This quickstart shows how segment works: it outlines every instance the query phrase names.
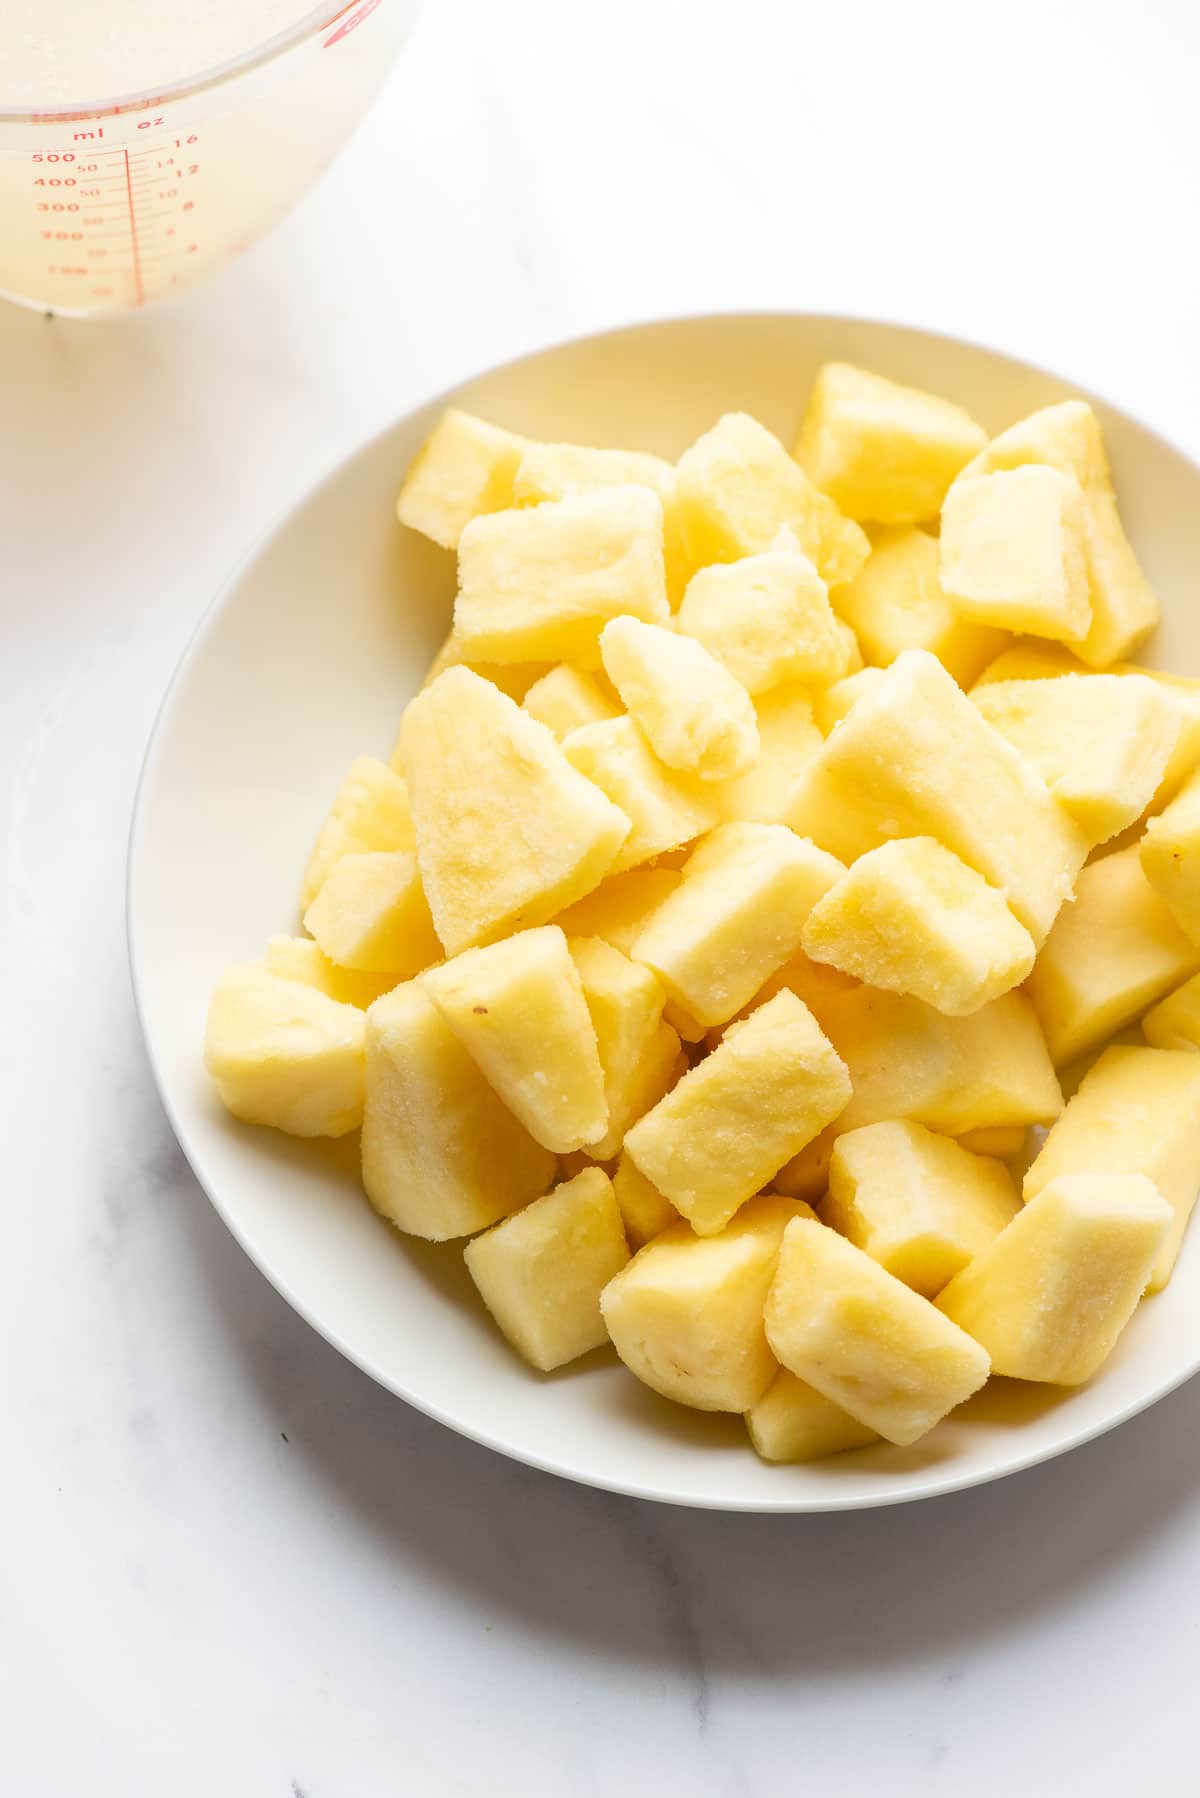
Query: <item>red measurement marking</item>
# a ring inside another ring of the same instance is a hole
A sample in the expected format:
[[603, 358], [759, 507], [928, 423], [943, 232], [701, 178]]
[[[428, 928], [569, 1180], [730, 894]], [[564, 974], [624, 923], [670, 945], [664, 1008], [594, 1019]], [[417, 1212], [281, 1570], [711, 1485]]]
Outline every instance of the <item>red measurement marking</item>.
[[130, 162], [128, 150], [124, 150], [127, 206], [136, 294], [135, 304], [139, 306], [144, 305], [145, 296], [140, 261], [140, 254], [132, 188], [130, 182]]
[[323, 47], [331, 47], [343, 39], [365, 22], [381, 3], [381, 0], [363, 0], [362, 4], [345, 18], [342, 24], [328, 37], [323, 42]]

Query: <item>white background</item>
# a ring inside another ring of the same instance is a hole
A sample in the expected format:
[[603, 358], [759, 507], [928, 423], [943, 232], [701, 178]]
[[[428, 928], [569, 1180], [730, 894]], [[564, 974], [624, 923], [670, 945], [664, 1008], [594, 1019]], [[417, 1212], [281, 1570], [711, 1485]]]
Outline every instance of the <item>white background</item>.
[[158, 698], [191, 626], [233, 561], [324, 469], [424, 394], [488, 362], [578, 331], [671, 311], [748, 306], [860, 310], [962, 331], [1074, 374], [1200, 452], [1195, 221], [1200, 13], [1188, 0], [1008, 0], [1005, 5], [665, 0], [431, 0], [418, 36], [358, 139], [283, 228], [230, 271], [168, 309], [88, 326], [0, 308], [0, 767], [6, 802], [0, 1278], [0, 1793], [5, 1798], [608, 1798], [776, 1798], [776, 1794], [1193, 1794], [1200, 1548], [1200, 1384], [1065, 1461], [976, 1493], [893, 1512], [789, 1520], [688, 1514], [570, 1488], [458, 1440], [371, 1386], [302, 1325], [243, 1258], [185, 1170], [154, 1096], [131, 1011], [122, 930], [123, 857], [134, 779]]

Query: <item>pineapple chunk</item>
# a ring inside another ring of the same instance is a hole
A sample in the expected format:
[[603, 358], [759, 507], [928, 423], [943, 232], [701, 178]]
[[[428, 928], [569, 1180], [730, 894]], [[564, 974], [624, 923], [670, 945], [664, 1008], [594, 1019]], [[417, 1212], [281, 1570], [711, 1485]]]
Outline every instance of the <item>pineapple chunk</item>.
[[778, 824], [786, 817], [793, 803], [793, 788], [798, 773], [819, 748], [823, 737], [814, 720], [814, 697], [801, 683], [789, 683], [760, 694], [755, 703], [760, 752], [751, 767], [739, 778], [722, 783], [717, 796], [724, 819]]
[[611, 868], [630, 830], [630, 819], [572, 767], [548, 730], [488, 683], [464, 668], [451, 668], [409, 705], [402, 734], [416, 830], [418, 863], [435, 926], [447, 953], [452, 954], [524, 924], [543, 922], [591, 890]]
[[905, 651], [848, 713], [804, 771], [803, 789], [788, 823], [848, 863], [891, 836], [933, 836], [1000, 890], [1020, 922], [1039, 943], [1071, 890], [1088, 848], [1085, 836], [1058, 806], [1043, 783], [1010, 744], [992, 730], [938, 662], [925, 651]]
[[1155, 1048], [1177, 1050], [1200, 1050], [1200, 974], [1185, 983], [1145, 1014], [1141, 1026], [1146, 1042]]
[[601, 1293], [628, 1262], [629, 1254], [611, 1182], [600, 1168], [586, 1170], [465, 1245], [465, 1263], [489, 1311], [511, 1345], [535, 1368], [547, 1373], [606, 1343], [607, 1333], [600, 1309]]
[[[1173, 713], [1178, 725], [1178, 735], [1159, 786], [1148, 808], [1153, 812], [1160, 811], [1200, 763], [1200, 683], [1126, 663], [1113, 666], [1112, 674], [1135, 675], [1153, 682]], [[1072, 674], [1096, 676], [1094, 671], [1059, 645], [1021, 644], [1001, 654], [976, 682], [971, 694], [974, 698], [987, 686], [1004, 682], [1028, 682]]]
[[949, 1136], [998, 1125], [1051, 1123], [1062, 1111], [1063, 1099], [1033, 1008], [1023, 993], [1007, 993], [966, 1018], [949, 1018], [912, 997], [859, 986], [826, 995], [818, 1008], [821, 1025], [849, 1069], [855, 1094], [838, 1121], [839, 1131], [897, 1118], [910, 1118]]
[[962, 471], [961, 480], [1038, 463], [1074, 475], [1085, 496], [1084, 539], [1093, 621], [1086, 638], [1076, 646], [1078, 655], [1092, 667], [1106, 667], [1129, 655], [1159, 621], [1159, 607], [1121, 526], [1098, 421], [1085, 401], [1067, 401], [1041, 410], [1004, 431]]
[[525, 931], [486, 947], [471, 949], [425, 974], [424, 988], [446, 1023], [502, 1099], [538, 1143], [560, 1155], [599, 1144], [608, 1130], [605, 1079], [594, 1029], [580, 977], [561, 928], [549, 925]]
[[325, 956], [316, 942], [308, 938], [274, 935], [269, 940], [260, 964], [273, 974], [314, 987], [336, 1001], [354, 1005], [364, 1010], [398, 982], [391, 974], [371, 975], [337, 966]]
[[1200, 969], [1200, 951], [1179, 927], [1169, 909], [1144, 876], [1137, 844], [1090, 864], [1079, 876], [1075, 903], [1064, 910], [1041, 951], [1027, 987], [1056, 1067], [1064, 1066], [1103, 1042]]
[[664, 990], [655, 974], [600, 938], [572, 938], [567, 944], [578, 972], [597, 1043], [603, 1075], [608, 1124], [604, 1136], [590, 1146], [596, 1160], [609, 1160], [619, 1152], [626, 1129], [663, 1097], [672, 1081], [681, 1048], [676, 1032], [662, 1021]]
[[1090, 1172], [1063, 1176], [1046, 1184], [978, 1256], [951, 1281], [937, 1299], [938, 1308], [986, 1348], [995, 1374], [1071, 1386], [1088, 1381], [1108, 1356], [1139, 1302], [1172, 1222], [1173, 1211], [1143, 1174]]
[[1150, 1276], [1150, 1290], [1160, 1290], [1169, 1279], [1200, 1185], [1200, 1058], [1191, 1052], [1129, 1046], [1109, 1046], [1087, 1074], [1025, 1176], [1023, 1190], [1027, 1202], [1062, 1175], [1083, 1173], [1144, 1174], [1173, 1209], [1174, 1219]]
[[383, 852], [348, 853], [339, 859], [304, 916], [305, 925], [326, 956], [340, 967], [373, 974], [391, 973], [398, 980], [410, 977], [441, 958], [442, 952], [422, 889], [415, 856], [407, 851]]
[[1180, 733], [1181, 719], [1172, 695], [1154, 682], [1135, 675], [1066, 674], [1056, 678], [986, 683], [971, 695], [982, 716], [1022, 754], [1094, 845], [1108, 840], [1139, 818], [1160, 788]]
[[826, 736], [846, 717], [855, 702], [877, 686], [883, 675], [883, 668], [869, 665], [832, 683], [818, 692], [813, 702], [814, 719], [822, 736]]
[[693, 854], [685, 868], [681, 885], [666, 899], [634, 944], [633, 957], [656, 970], [672, 999], [705, 1027], [728, 1021], [799, 948], [805, 921], [817, 900], [845, 873], [840, 862], [780, 825], [729, 822], [711, 833]]
[[366, 1016], [366, 1100], [362, 1139], [362, 1174], [367, 1195], [375, 1209], [405, 1232], [436, 1242], [475, 1233], [545, 1192], [555, 1173], [555, 1156], [535, 1142], [499, 1098], [441, 1017], [418, 980], [398, 987], [372, 1006]]
[[600, 1301], [604, 1319], [619, 1356], [638, 1378], [665, 1397], [701, 1410], [743, 1412], [760, 1399], [776, 1374], [776, 1364], [766, 1341], [762, 1314], [784, 1229], [794, 1217], [813, 1214], [807, 1208], [773, 1194], [752, 1199], [719, 1235], [698, 1237], [682, 1222], [657, 1235], [606, 1288]]
[[1020, 1202], [1008, 1171], [1001, 1162], [967, 1152], [957, 1143], [908, 1120], [879, 1123], [851, 1131], [837, 1139], [830, 1162], [828, 1196], [821, 1209], [822, 1218], [911, 1288], [931, 1299], [975, 1256], [982, 1254], [1019, 1211]]
[[753, 1446], [762, 1459], [775, 1463], [803, 1463], [872, 1444], [880, 1440], [876, 1432], [857, 1421], [815, 1389], [786, 1370], [780, 1369], [764, 1396], [744, 1414], [747, 1428]]
[[922, 648], [935, 655], [964, 689], [1001, 650], [1007, 640], [1004, 632], [960, 615], [942, 590], [939, 541], [924, 531], [911, 527], [884, 528], [874, 535], [871, 556], [856, 578], [836, 591], [836, 610], [852, 627], [869, 663], [885, 667], [907, 648]]
[[524, 694], [523, 707], [530, 715], [547, 726], [560, 742], [576, 728], [619, 716], [620, 706], [612, 702], [594, 677], [567, 664], [560, 664], [533, 682]]
[[675, 1208], [643, 1175], [627, 1153], [622, 1153], [613, 1176], [613, 1189], [621, 1213], [627, 1239], [631, 1249], [635, 1252], [665, 1230], [681, 1221]]
[[987, 1127], [963, 1132], [956, 1139], [960, 1147], [975, 1155], [985, 1156], [1006, 1162], [1016, 1160], [1026, 1149], [1028, 1133], [1027, 1126], [1018, 1124]]
[[980, 624], [1076, 643], [1088, 635], [1092, 614], [1084, 546], [1085, 502], [1078, 482], [1070, 475], [1046, 466], [1033, 465], [956, 482], [943, 509], [941, 535], [941, 581], [957, 613]]
[[693, 840], [718, 823], [718, 804], [710, 784], [666, 766], [656, 756], [633, 719], [626, 715], [575, 730], [563, 743], [563, 752], [571, 764], [632, 821], [632, 826], [611, 867], [618, 873]]
[[755, 708], [745, 688], [701, 643], [689, 637], [631, 617], [619, 617], [605, 626], [599, 641], [604, 668], [623, 702], [662, 762], [710, 781], [730, 779], [746, 772], [758, 754], [759, 742]]
[[555, 920], [569, 937], [599, 937], [628, 956], [646, 924], [666, 898], [679, 885], [682, 875], [675, 869], [656, 866], [652, 868], [637, 868], [608, 877], [593, 891], [562, 912]]
[[404, 779], [384, 764], [366, 756], [355, 760], [319, 833], [306, 870], [301, 891], [301, 910], [307, 910], [337, 861], [345, 854], [356, 852], [410, 850], [415, 846], [415, 835], [408, 790]]
[[464, 530], [460, 541], [454, 631], [465, 655], [503, 662], [562, 659], [597, 665], [599, 631], [609, 618], [626, 613], [654, 622], [670, 617], [665, 585], [662, 506], [656, 495], [641, 486], [603, 489], [566, 500], [479, 517]]
[[476, 516], [505, 508], [513, 504], [513, 480], [526, 443], [522, 437], [459, 410], [447, 409], [409, 468], [396, 506], [400, 521], [445, 548], [456, 549], [464, 527]]
[[792, 530], [802, 550], [830, 586], [851, 580], [868, 556], [870, 543], [858, 525], [844, 517], [832, 500], [822, 493], [767, 429], [746, 413], [727, 414], [681, 456], [677, 469], [679, 507], [690, 560], [695, 567], [741, 559], [766, 550], [783, 528]]
[[676, 602], [690, 573], [677, 498], [677, 480], [674, 465], [657, 456], [641, 452], [553, 443], [533, 443], [525, 448], [513, 485], [514, 502], [519, 505], [561, 500], [608, 487], [634, 485], [648, 488], [658, 494], [664, 513], [664, 554], [668, 592]]
[[817, 375], [795, 450], [796, 460], [850, 518], [890, 524], [918, 523], [937, 514], [949, 485], [965, 464], [986, 447], [986, 433], [961, 407], [932, 393], [906, 386], [851, 364], [833, 362], [823, 365]]
[[782, 1365], [864, 1425], [890, 1441], [904, 1446], [917, 1440], [984, 1383], [990, 1370], [987, 1353], [957, 1326], [861, 1250], [819, 1222], [795, 1218], [785, 1230], [765, 1311], [766, 1334], [771, 1348]]
[[703, 644], [749, 693], [757, 694], [790, 681], [830, 682], [846, 673], [847, 648], [824, 584], [809, 558], [792, 547], [772, 547], [737, 562], [702, 567], [688, 584], [677, 618], [679, 631]]
[[1001, 896], [976, 872], [930, 837], [913, 837], [886, 843], [859, 858], [813, 907], [803, 928], [804, 953], [880, 988], [912, 994], [950, 1016], [966, 1016], [1021, 982], [1033, 967], [1035, 950], [1032, 938], [1013, 916]]
[[362, 1118], [364, 1082], [364, 1018], [354, 1006], [340, 1003], [310, 985], [277, 976], [261, 966], [233, 966], [222, 974], [213, 992], [208, 1013], [204, 1052], [205, 1064], [227, 1109], [243, 1121], [271, 1126], [299, 1136], [343, 1136], [357, 1127]]
[[727, 1031], [721, 1043], [625, 1135], [626, 1148], [641, 1171], [676, 1207], [700, 1235], [713, 1234], [798, 1151], [841, 1112], [851, 1095], [847, 1071], [803, 1003], [785, 989]]
[[1200, 943], [1200, 773], [1193, 776], [1159, 816], [1150, 821], [1139, 850], [1142, 872], [1191, 942]]

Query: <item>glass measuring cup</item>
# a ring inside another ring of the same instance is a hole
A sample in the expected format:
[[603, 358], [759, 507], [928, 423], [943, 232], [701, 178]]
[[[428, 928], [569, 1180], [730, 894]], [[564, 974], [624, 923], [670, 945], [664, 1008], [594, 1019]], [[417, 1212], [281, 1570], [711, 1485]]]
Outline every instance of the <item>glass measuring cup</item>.
[[75, 317], [120, 312], [183, 289], [248, 246], [281, 216], [341, 147], [381, 85], [415, 17], [420, 0], [328, 0], [293, 26], [231, 61], [150, 93], [32, 112], [0, 108], [0, 295], [36, 308]]

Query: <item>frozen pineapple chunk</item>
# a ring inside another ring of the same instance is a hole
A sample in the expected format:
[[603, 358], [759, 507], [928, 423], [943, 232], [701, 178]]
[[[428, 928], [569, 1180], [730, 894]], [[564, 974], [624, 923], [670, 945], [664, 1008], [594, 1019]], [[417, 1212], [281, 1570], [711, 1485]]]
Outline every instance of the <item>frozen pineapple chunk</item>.
[[849, 1070], [855, 1094], [838, 1120], [839, 1132], [895, 1118], [911, 1118], [949, 1136], [1001, 1125], [1049, 1124], [1062, 1112], [1063, 1098], [1033, 1008], [1023, 993], [1009, 992], [967, 1017], [950, 1018], [912, 997], [859, 985], [816, 1001], [821, 1025]]
[[601, 1292], [628, 1261], [628, 1249], [610, 1179], [600, 1168], [586, 1170], [465, 1245], [466, 1266], [493, 1318], [512, 1346], [535, 1368], [547, 1373], [606, 1343], [607, 1333], [600, 1309]]
[[533, 682], [524, 694], [523, 707], [530, 715], [547, 726], [560, 741], [577, 728], [618, 716], [621, 707], [612, 701], [593, 676], [568, 664], [560, 664]]
[[1200, 1050], [1200, 974], [1193, 977], [1146, 1013], [1142, 1020], [1142, 1032], [1147, 1043], [1156, 1048], [1178, 1050]]
[[1074, 904], [1065, 908], [1041, 951], [1026, 989], [1036, 1009], [1055, 1066], [1063, 1067], [1139, 1017], [1149, 1007], [1200, 969], [1200, 950], [1180, 929], [1169, 909], [1144, 876], [1137, 844], [1090, 864], [1079, 876]]
[[408, 790], [404, 779], [383, 763], [364, 756], [354, 762], [321, 829], [308, 864], [301, 891], [301, 910], [307, 909], [340, 856], [354, 852], [408, 850], [414, 847], [415, 837]]
[[937, 539], [914, 527], [895, 527], [875, 532], [870, 558], [854, 580], [837, 590], [835, 605], [840, 616], [851, 625], [868, 663], [887, 667], [904, 649], [921, 648], [936, 656], [960, 685], [967, 688], [1008, 641], [1004, 632], [960, 615], [943, 591], [940, 575], [940, 549]]
[[858, 699], [874, 688], [883, 675], [883, 668], [868, 666], [833, 683], [817, 692], [813, 702], [813, 716], [822, 736], [826, 736], [844, 719]]
[[654, 972], [638, 964], [601, 938], [572, 938], [568, 946], [579, 975], [598, 1046], [608, 1117], [606, 1133], [589, 1147], [595, 1160], [606, 1161], [618, 1154], [626, 1129], [662, 1098], [672, 1081], [680, 1052], [679, 1036], [663, 1020], [664, 989]]
[[1159, 621], [1159, 607], [1122, 528], [1098, 421], [1085, 401], [1067, 401], [1041, 410], [1002, 432], [961, 473], [963, 482], [984, 474], [1035, 464], [1056, 468], [1075, 477], [1085, 497], [1084, 542], [1093, 619], [1086, 638], [1075, 646], [1079, 656], [1092, 667], [1107, 667], [1129, 655]]
[[1072, 1386], [1088, 1381], [1108, 1356], [1140, 1300], [1172, 1221], [1172, 1210], [1148, 1178], [1140, 1174], [1091, 1172], [1062, 1176], [1046, 1184], [992, 1242], [948, 1284], [937, 1299], [938, 1307], [987, 1350], [995, 1374]]
[[478, 518], [464, 530], [460, 542], [453, 630], [465, 656], [505, 662], [561, 659], [597, 665], [599, 631], [609, 618], [625, 613], [656, 622], [669, 618], [664, 574], [662, 505], [655, 494], [642, 487], [617, 487], [524, 509], [517, 509]]
[[682, 1222], [657, 1235], [607, 1287], [600, 1301], [605, 1322], [619, 1356], [639, 1379], [666, 1397], [702, 1410], [743, 1412], [760, 1399], [776, 1374], [776, 1363], [767, 1344], [762, 1313], [784, 1229], [791, 1219], [812, 1213], [805, 1207], [774, 1194], [752, 1199], [718, 1236], [698, 1237]]
[[985, 683], [971, 695], [982, 716], [1024, 756], [1094, 845], [1110, 839], [1141, 816], [1161, 785], [1180, 732], [1180, 715], [1167, 689], [1137, 675], [1067, 674], [1055, 678]]
[[513, 505], [513, 480], [526, 442], [522, 437], [459, 410], [447, 409], [409, 468], [396, 507], [401, 522], [446, 548], [455, 549], [465, 526], [476, 516]]
[[548, 729], [488, 683], [464, 668], [451, 668], [409, 705], [402, 731], [422, 881], [437, 932], [450, 955], [522, 925], [542, 923], [595, 887], [612, 867], [630, 830], [630, 819], [569, 763]]
[[906, 386], [851, 364], [835, 362], [824, 364], [817, 375], [795, 449], [796, 460], [850, 518], [890, 524], [915, 523], [936, 516], [951, 480], [987, 443], [986, 433], [961, 407], [932, 393]]
[[749, 693], [758, 694], [789, 681], [828, 682], [846, 673], [847, 647], [825, 587], [812, 562], [797, 549], [781, 545], [732, 563], [702, 567], [689, 582], [677, 615], [679, 631], [703, 644]]
[[955, 483], [943, 508], [941, 536], [941, 582], [955, 610], [962, 616], [989, 626], [1071, 642], [1083, 640], [1091, 625], [1091, 602], [1084, 548], [1085, 511], [1083, 494], [1075, 478], [1054, 468], [1032, 465]]
[[930, 837], [912, 837], [884, 844], [859, 858], [814, 905], [802, 930], [805, 954], [880, 988], [910, 993], [950, 1016], [965, 1016], [1020, 983], [1033, 967], [1035, 950], [1030, 934], [1015, 920], [1002, 897], [976, 872]]
[[689, 572], [677, 496], [677, 480], [674, 465], [657, 456], [640, 452], [557, 443], [531, 443], [525, 449], [513, 483], [514, 502], [519, 505], [559, 500], [615, 486], [634, 485], [649, 488], [659, 496], [664, 513], [664, 556], [669, 594], [677, 601]]
[[834, 1146], [829, 1171], [829, 1190], [820, 1216], [908, 1286], [928, 1297], [935, 1296], [960, 1269], [986, 1249], [1018, 1212], [1021, 1203], [1008, 1172], [1000, 1161], [969, 1153], [957, 1143], [909, 1120], [878, 1123], [842, 1134]]
[[343, 1136], [357, 1127], [362, 1117], [364, 1081], [364, 1018], [354, 1006], [340, 1003], [310, 985], [277, 976], [261, 966], [233, 966], [221, 976], [213, 992], [208, 1013], [204, 1052], [205, 1064], [227, 1109], [243, 1121], [271, 1126], [302, 1137]]
[[311, 986], [335, 1000], [364, 1009], [398, 982], [395, 976], [367, 974], [337, 966], [325, 956], [316, 942], [308, 938], [277, 935], [270, 938], [260, 964], [273, 974]]
[[634, 720], [626, 715], [577, 729], [564, 741], [563, 752], [571, 764], [632, 821], [632, 826], [612, 864], [612, 872], [620, 872], [687, 843], [712, 828], [720, 817], [713, 786], [677, 769], [670, 769], [656, 756]]
[[580, 976], [561, 928], [550, 925], [522, 932], [490, 946], [468, 950], [424, 975], [424, 988], [446, 1023], [515, 1116], [542, 1146], [561, 1155], [600, 1143], [608, 1128], [604, 1071]]
[[682, 875], [677, 869], [658, 866], [651, 868], [637, 868], [609, 876], [593, 891], [562, 912], [555, 920], [570, 937], [599, 937], [628, 956], [647, 922], [670, 893], [679, 885]]
[[863, 1424], [895, 1444], [914, 1443], [985, 1382], [990, 1368], [986, 1352], [923, 1297], [909, 1289], [862, 1250], [819, 1222], [796, 1218], [786, 1227], [765, 1311], [766, 1335], [779, 1363]]
[[405, 1232], [436, 1242], [475, 1233], [545, 1192], [555, 1174], [555, 1156], [536, 1142], [499, 1098], [442, 1018], [418, 980], [396, 988], [369, 1008], [366, 1021], [366, 1100], [362, 1139], [362, 1174], [367, 1195], [375, 1209]]
[[746, 413], [728, 414], [686, 451], [677, 465], [679, 507], [690, 560], [695, 567], [737, 560], [767, 550], [781, 529], [789, 528], [825, 582], [832, 586], [851, 579], [868, 556], [870, 544], [861, 528], [850, 520], [817, 487], [768, 430]]
[[684, 869], [682, 883], [663, 903], [635, 943], [632, 954], [657, 972], [672, 999], [705, 1027], [726, 1022], [760, 990], [766, 980], [798, 951], [805, 922], [815, 903], [845, 872], [840, 862], [780, 825], [730, 822], [713, 831], [695, 851]]
[[635, 1252], [668, 1228], [681, 1221], [675, 1208], [643, 1175], [627, 1153], [622, 1153], [613, 1176], [613, 1186], [630, 1248]]
[[1149, 1289], [1160, 1290], [1168, 1281], [1200, 1186], [1200, 1058], [1190, 1051], [1110, 1045], [1087, 1074], [1025, 1176], [1023, 1190], [1027, 1202], [1060, 1176], [1079, 1173], [1144, 1174], [1173, 1209], [1173, 1222], [1155, 1262]]
[[852, 708], [805, 770], [802, 790], [788, 823], [848, 863], [889, 837], [932, 836], [1001, 892], [1019, 921], [1039, 943], [1071, 890], [1089, 847], [1085, 836], [1055, 802], [1045, 785], [1010, 744], [990, 728], [935, 658], [921, 650], [905, 651]]
[[778, 824], [787, 816], [793, 804], [795, 783], [801, 769], [820, 747], [822, 734], [815, 721], [814, 696], [802, 683], [787, 683], [759, 695], [755, 704], [760, 753], [742, 776], [722, 783], [717, 796], [724, 819]]
[[671, 1201], [699, 1234], [710, 1235], [721, 1229], [745, 1201], [843, 1109], [850, 1096], [850, 1082], [845, 1067], [805, 1006], [786, 989], [727, 1030], [719, 1046], [695, 1067], [626, 1134], [625, 1146], [642, 1173]]
[[1190, 940], [1200, 944], [1200, 775], [1194, 775], [1159, 815], [1150, 821], [1140, 846], [1140, 863], [1145, 876]]
[[804, 1463], [878, 1442], [878, 1433], [857, 1421], [815, 1389], [786, 1370], [780, 1369], [764, 1396], [744, 1414], [752, 1446], [765, 1461], [776, 1463]]
[[349, 853], [339, 859], [304, 916], [305, 925], [327, 957], [341, 967], [367, 973], [391, 973], [398, 980], [410, 977], [441, 958], [442, 951], [422, 888], [415, 855], [408, 851], [382, 852]]
[[672, 768], [692, 772], [705, 780], [725, 780], [746, 772], [758, 753], [759, 739], [754, 706], [745, 688], [701, 643], [685, 635], [629, 617], [619, 617], [605, 626], [599, 641], [606, 674], [660, 760]]

